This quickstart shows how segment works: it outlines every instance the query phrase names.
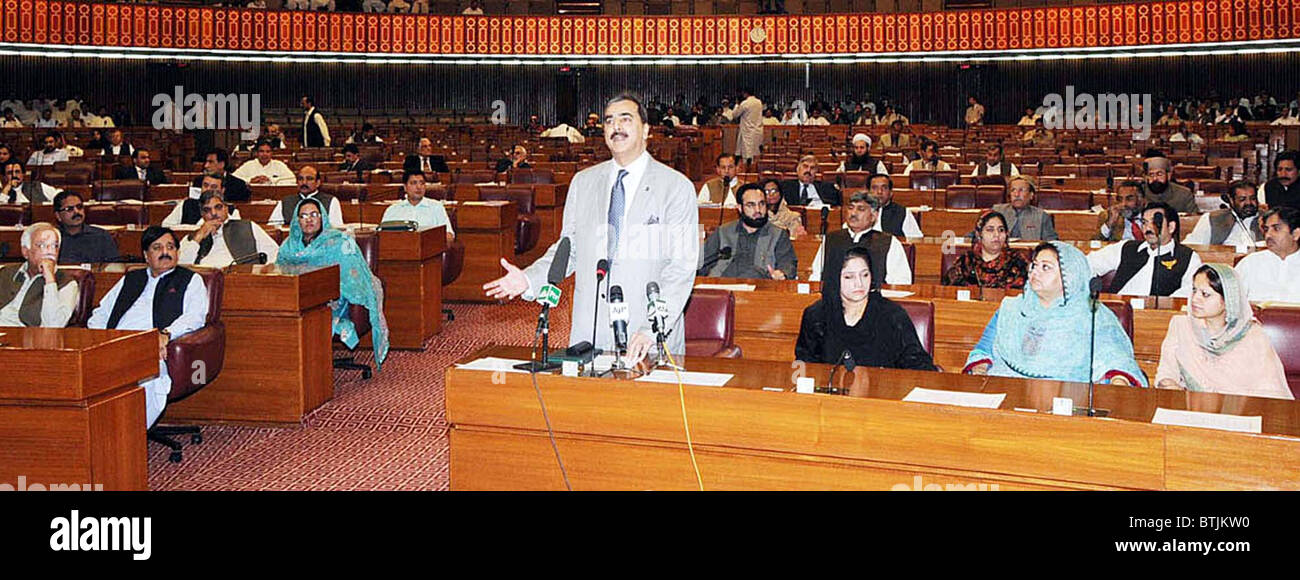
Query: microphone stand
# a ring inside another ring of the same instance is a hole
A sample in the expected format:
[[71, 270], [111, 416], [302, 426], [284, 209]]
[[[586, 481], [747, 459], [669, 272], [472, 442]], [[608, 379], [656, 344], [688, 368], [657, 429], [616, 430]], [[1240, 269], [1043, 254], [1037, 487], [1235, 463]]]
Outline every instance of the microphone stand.
[[1087, 369], [1089, 382], [1087, 416], [1092, 417], [1098, 416], [1094, 404], [1094, 399], [1095, 383], [1093, 369], [1095, 352], [1095, 321], [1097, 309], [1097, 301], [1098, 293], [1090, 291], [1090, 330], [1089, 353], [1089, 363]]

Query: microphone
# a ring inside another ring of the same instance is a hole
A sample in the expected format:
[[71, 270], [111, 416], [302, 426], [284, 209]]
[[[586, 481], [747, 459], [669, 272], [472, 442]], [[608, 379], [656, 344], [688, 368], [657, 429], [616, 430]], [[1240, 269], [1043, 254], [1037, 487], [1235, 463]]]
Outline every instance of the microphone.
[[622, 287], [618, 285], [612, 285], [609, 289], [608, 298], [610, 313], [610, 319], [613, 332], [614, 343], [616, 354], [621, 355], [627, 348], [628, 307], [624, 302]]
[[646, 290], [648, 303], [647, 306], [647, 318], [651, 320], [652, 324], [652, 328], [656, 335], [656, 342], [660, 344], [664, 343], [670, 331], [666, 326], [668, 312], [666, 304], [661, 298], [660, 293], [660, 289], [657, 282], [651, 281], [647, 283]]
[[705, 260], [700, 269], [704, 274], [700, 275], [707, 275], [708, 269], [714, 266], [718, 262], [722, 260], [730, 259], [732, 254], [732, 247], [728, 246], [723, 248], [722, 248], [709, 258]]
[[852, 373], [856, 367], [856, 362], [849, 349], [845, 349], [841, 354], [832, 368], [826, 392], [830, 394], [841, 394], [847, 390], [835, 387], [834, 378], [837, 369], [842, 365], [845, 369], [847, 373]]
[[1152, 265], [1152, 294], [1156, 296], [1157, 309], [1159, 304], [1158, 283], [1158, 277], [1161, 258], [1160, 249], [1160, 237], [1163, 231], [1165, 217], [1163, 211], [1157, 211], [1152, 219], [1157, 239], [1157, 246], [1155, 250], [1155, 259]]
[[598, 310], [600, 294], [600, 283], [608, 275], [610, 264], [608, 259], [600, 259], [597, 264], [596, 269], [596, 275], [595, 300], [593, 300], [593, 319], [590, 345], [594, 345], [596, 341], [596, 330], [598, 322]]
[[1098, 297], [1101, 291], [1101, 278], [1093, 277], [1089, 283], [1090, 296], [1089, 300], [1090, 320], [1089, 361], [1087, 370], [1089, 379], [1089, 392], [1087, 416], [1096, 416], [1096, 411], [1094, 405], [1094, 397], [1095, 385], [1093, 369], [1095, 352], [1095, 338], [1096, 314], [1098, 301]]
[[548, 272], [547, 283], [538, 291], [536, 301], [542, 304], [542, 309], [539, 316], [534, 345], [536, 345], [536, 337], [540, 335], [542, 344], [540, 359], [519, 364], [515, 368], [533, 373], [552, 370], [560, 366], [559, 361], [551, 361], [549, 347], [549, 309], [559, 304], [562, 292], [557, 285], [562, 282], [566, 275], [571, 252], [571, 240], [566, 236], [560, 240]]
[[823, 206], [821, 209], [821, 215], [820, 236], [824, 239], [827, 233], [829, 215], [830, 213], [830, 208], [827, 206]]

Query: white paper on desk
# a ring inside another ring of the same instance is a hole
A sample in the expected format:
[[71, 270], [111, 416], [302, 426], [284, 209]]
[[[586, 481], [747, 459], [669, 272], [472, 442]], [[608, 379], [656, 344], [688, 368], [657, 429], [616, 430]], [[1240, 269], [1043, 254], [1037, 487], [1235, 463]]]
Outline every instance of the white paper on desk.
[[[714, 373], [702, 372], [680, 371], [682, 384], [719, 387], [724, 385], [735, 375], [726, 373]], [[673, 370], [658, 369], [634, 380], [645, 382], [677, 384], [677, 377]]]
[[468, 370], [499, 371], [525, 373], [526, 371], [513, 368], [513, 365], [528, 362], [524, 360], [509, 359], [494, 357], [485, 357], [465, 364], [457, 365], [457, 368]]
[[881, 289], [880, 293], [883, 297], [891, 299], [904, 298], [913, 295], [914, 293], [910, 291], [887, 289]]
[[1262, 432], [1262, 416], [1242, 416], [1169, 409], [1158, 407], [1152, 420], [1153, 424], [1193, 427], [1259, 434]]
[[952, 391], [929, 389], [917, 387], [901, 400], [908, 402], [913, 402], [948, 405], [977, 408], [994, 409], [999, 408], [1006, 397], [1005, 393], [992, 394]]
[[695, 288], [700, 289], [712, 289], [739, 292], [751, 292], [756, 290], [756, 285], [748, 284], [724, 284], [703, 283], [695, 285]]

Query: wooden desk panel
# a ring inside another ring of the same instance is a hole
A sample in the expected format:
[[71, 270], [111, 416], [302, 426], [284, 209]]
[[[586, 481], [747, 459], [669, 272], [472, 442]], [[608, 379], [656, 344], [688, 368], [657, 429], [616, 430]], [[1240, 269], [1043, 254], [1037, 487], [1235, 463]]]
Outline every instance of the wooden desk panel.
[[[221, 319], [226, 328], [226, 352], [222, 372], [213, 382], [197, 393], [168, 407], [168, 419], [181, 422], [235, 422], [265, 424], [297, 424], [309, 413], [332, 397], [333, 391], [330, 301], [339, 296], [338, 266], [309, 270], [284, 270], [274, 265], [232, 267], [225, 276]], [[118, 281], [127, 268], [122, 263], [95, 267], [97, 301]]]
[[413, 232], [380, 231], [378, 274], [384, 282], [385, 298], [384, 310], [389, 327], [391, 347], [401, 349], [422, 349], [425, 340], [440, 332], [442, 320], [442, 255], [446, 247], [446, 229], [442, 226]]
[[[951, 484], [970, 489], [997, 484], [1000, 489], [1178, 489], [1216, 487], [1300, 489], [1300, 473], [1289, 459], [1280, 466], [1273, 456], [1300, 456], [1300, 407], [1295, 402], [1099, 385], [1096, 390], [1097, 407], [1111, 410], [1111, 420], [1050, 415], [1052, 397], [1067, 396], [1082, 404], [1089, 392], [1086, 384], [863, 368], [853, 373], [849, 396], [790, 393], [792, 376], [787, 364], [739, 360], [686, 358], [684, 364], [689, 370], [733, 373], [734, 378], [723, 388], [686, 386], [685, 394], [692, 435], [706, 489], [892, 489]], [[538, 375], [559, 447], [575, 489], [695, 489], [694, 473], [686, 451], [676, 386], [548, 375]], [[509, 373], [494, 382], [492, 372], [447, 370], [447, 408], [451, 431], [451, 479], [453, 489], [555, 489], [563, 488], [528, 375]], [[1156, 407], [1263, 415], [1266, 431], [1287, 438], [1165, 427], [1148, 423]], [[990, 410], [900, 402], [916, 386], [938, 389], [1007, 394], [1000, 409]], [[526, 358], [526, 348], [492, 346], [465, 360], [483, 356]], [[829, 366], [808, 364], [808, 373], [824, 383]], [[772, 385], [783, 392], [762, 391]]]
[[[456, 281], [444, 289], [444, 300], [486, 303], [494, 302], [485, 296], [481, 286], [505, 274], [499, 262], [502, 257], [514, 261], [516, 211], [516, 203], [499, 201], [495, 202], [462, 202], [448, 203], [452, 207], [456, 207], [457, 219], [457, 238], [466, 245], [463, 269]], [[515, 263], [523, 268], [528, 263]]]
[[0, 484], [17, 488], [21, 484], [85, 489], [87, 485], [108, 490], [147, 490], [146, 408], [144, 392], [137, 383], [158, 373], [156, 332], [75, 329], [0, 328], [0, 367], [8, 371], [0, 375]]

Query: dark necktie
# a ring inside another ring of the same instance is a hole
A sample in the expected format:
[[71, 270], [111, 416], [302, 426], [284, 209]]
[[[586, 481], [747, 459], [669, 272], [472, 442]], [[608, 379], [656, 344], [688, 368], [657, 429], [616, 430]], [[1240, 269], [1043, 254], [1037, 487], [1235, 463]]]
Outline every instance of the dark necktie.
[[626, 199], [623, 180], [629, 172], [624, 169], [620, 169], [617, 175], [616, 181], [612, 188], [607, 220], [609, 226], [608, 255], [611, 261], [616, 257], [618, 248], [621, 231], [623, 224]]
[[423, 172], [427, 173], [431, 171], [429, 159], [428, 157], [422, 157]]
[[810, 184], [803, 184], [802, 189], [802, 205], [808, 205], [811, 200], [811, 196], [809, 192]]

